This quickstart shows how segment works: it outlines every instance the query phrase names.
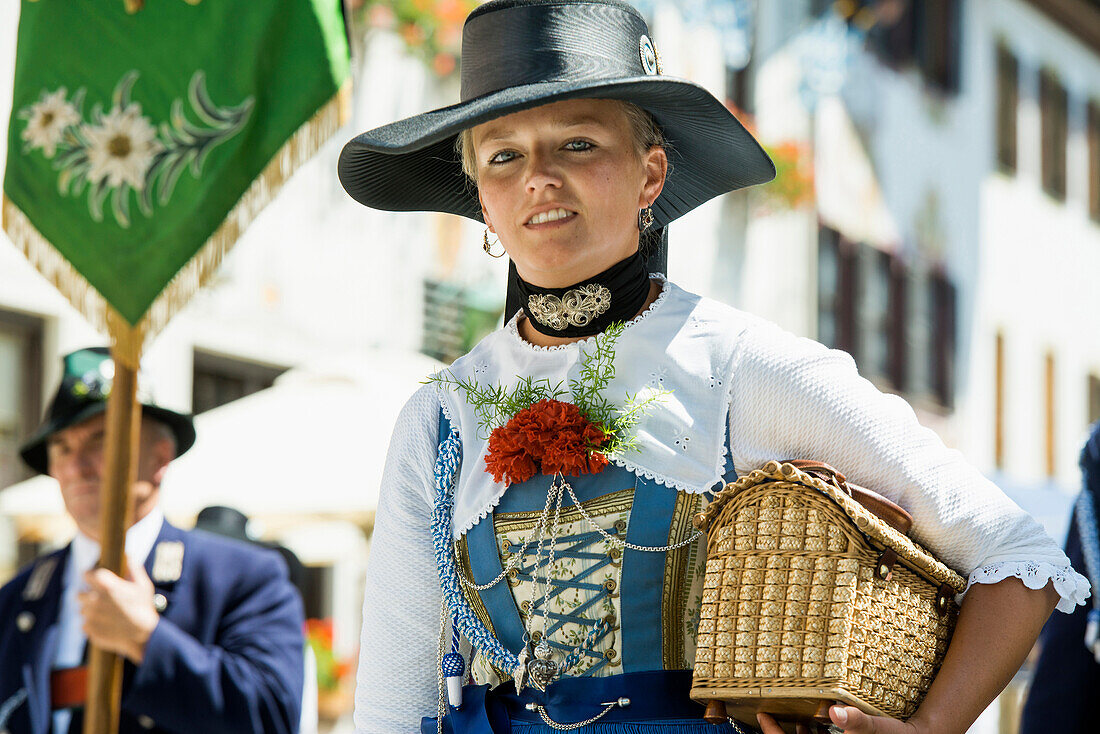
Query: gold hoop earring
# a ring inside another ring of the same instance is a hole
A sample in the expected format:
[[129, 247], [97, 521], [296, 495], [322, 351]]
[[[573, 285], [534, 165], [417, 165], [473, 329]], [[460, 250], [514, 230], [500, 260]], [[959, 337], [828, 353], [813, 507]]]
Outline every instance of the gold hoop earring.
[[638, 221], [638, 225], [639, 231], [644, 233], [646, 230], [654, 224], [654, 216], [650, 205], [639, 210]]
[[[483, 234], [483, 249], [486, 254], [494, 258], [501, 258], [506, 252], [502, 250], [501, 254], [492, 254], [491, 249], [492, 245], [489, 241], [489, 229], [487, 226]], [[496, 242], [499, 243], [499, 237]]]

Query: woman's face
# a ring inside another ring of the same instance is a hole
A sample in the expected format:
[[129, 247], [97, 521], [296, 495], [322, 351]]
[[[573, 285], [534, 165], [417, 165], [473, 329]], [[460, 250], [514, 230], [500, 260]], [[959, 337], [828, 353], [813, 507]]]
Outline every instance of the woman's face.
[[508, 115], [473, 128], [473, 137], [477, 166], [479, 195], [486, 224], [497, 235], [524, 281], [546, 288], [566, 287], [602, 272], [635, 252], [639, 238], [637, 223], [639, 209], [650, 205], [661, 192], [668, 164], [664, 149], [655, 147], [639, 156], [626, 113], [619, 102], [595, 99], [564, 100]]

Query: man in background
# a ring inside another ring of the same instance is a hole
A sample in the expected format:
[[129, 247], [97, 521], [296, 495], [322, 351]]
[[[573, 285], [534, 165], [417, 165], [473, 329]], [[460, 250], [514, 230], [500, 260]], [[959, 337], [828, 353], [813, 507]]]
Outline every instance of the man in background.
[[199, 532], [181, 530], [166, 522], [159, 506], [160, 483], [171, 461], [191, 447], [196, 436], [191, 418], [143, 401], [136, 482], [131, 489], [131, 523], [126, 536], [126, 568], [122, 577], [95, 566], [99, 556], [99, 492], [104, 466], [105, 410], [114, 368], [106, 349], [84, 349], [64, 357], [64, 376], [43, 425], [20, 451], [29, 467], [57, 479], [67, 512], [77, 525], [77, 535], [67, 547], [37, 559], [0, 590], [0, 730], [16, 734], [77, 734], [81, 731], [86, 691], [86, 649], [89, 642], [125, 658], [120, 732], [293, 733], [298, 729], [303, 681], [302, 604], [278, 553]]
[[1100, 551], [1100, 423], [1096, 423], [1079, 459], [1084, 484], [1072, 513], [1065, 551], [1073, 567], [1088, 577], [1093, 588], [1089, 604], [1077, 607], [1072, 614], [1053, 614], [1046, 624], [1039, 641], [1040, 654], [1022, 715], [1020, 734], [1044, 734], [1048, 732], [1092, 732], [1100, 728], [1100, 712], [1096, 704], [1100, 696]]

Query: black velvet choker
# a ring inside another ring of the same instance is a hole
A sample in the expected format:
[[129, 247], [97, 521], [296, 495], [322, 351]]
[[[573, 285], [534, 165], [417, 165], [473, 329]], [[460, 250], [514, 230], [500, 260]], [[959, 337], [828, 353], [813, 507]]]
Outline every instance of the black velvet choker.
[[635, 317], [647, 299], [650, 288], [649, 274], [643, 256], [637, 252], [599, 274], [574, 285], [563, 288], [544, 288], [528, 283], [520, 278], [513, 264], [509, 270], [508, 292], [518, 295], [518, 300], [533, 327], [542, 334], [558, 337], [587, 337], [601, 332], [614, 322], [625, 322]]

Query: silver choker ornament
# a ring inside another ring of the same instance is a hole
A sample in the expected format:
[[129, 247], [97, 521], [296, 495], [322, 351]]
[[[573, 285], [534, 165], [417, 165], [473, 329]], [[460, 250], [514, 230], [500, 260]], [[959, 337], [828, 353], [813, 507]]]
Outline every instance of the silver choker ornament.
[[565, 292], [561, 297], [551, 294], [531, 294], [528, 300], [527, 310], [530, 315], [541, 324], [556, 330], [563, 330], [570, 327], [584, 327], [596, 318], [608, 311], [611, 303], [611, 293], [609, 289], [597, 283], [592, 283]]

